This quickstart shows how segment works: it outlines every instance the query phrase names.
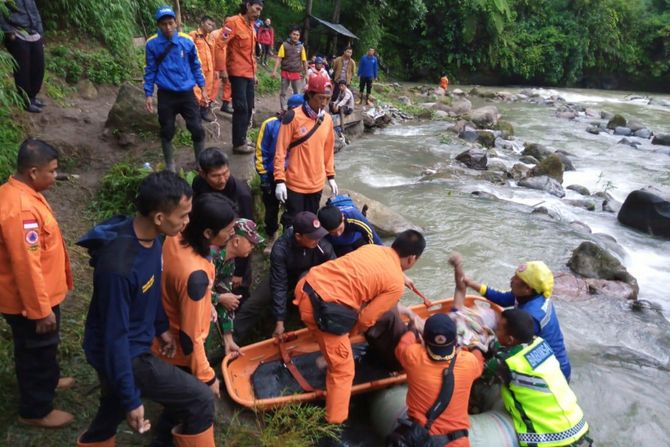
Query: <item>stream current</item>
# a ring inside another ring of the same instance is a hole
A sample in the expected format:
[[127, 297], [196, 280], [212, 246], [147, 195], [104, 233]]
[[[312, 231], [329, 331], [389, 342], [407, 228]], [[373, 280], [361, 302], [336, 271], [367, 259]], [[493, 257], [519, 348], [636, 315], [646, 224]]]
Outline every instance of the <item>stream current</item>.
[[[428, 247], [419, 262], [409, 273], [419, 289], [433, 300], [453, 295], [453, 274], [446, 260], [454, 249], [463, 254], [466, 275], [506, 291], [515, 267], [525, 260], [544, 260], [554, 272], [565, 271], [570, 254], [583, 240], [596, 240], [565, 223], [576, 220], [587, 224], [594, 232], [612, 235], [623, 249], [616, 253], [631, 274], [638, 278], [641, 298], [653, 304], [652, 308], [634, 312], [626, 302], [595, 295], [583, 301], [560, 301], [555, 302], [573, 368], [571, 384], [591, 426], [591, 434], [599, 446], [670, 446], [670, 247], [670, 243], [619, 225], [615, 214], [576, 208], [545, 192], [513, 186], [497, 186], [464, 172], [424, 179], [424, 169], [438, 169], [457, 164], [453, 158], [467, 147], [456, 138], [445, 144], [440, 137], [452, 123], [435, 121], [395, 125], [355, 141], [335, 156], [339, 185], [376, 199], [425, 229]], [[517, 143], [534, 142], [570, 152], [577, 171], [565, 172], [563, 186], [580, 183], [592, 192], [607, 191], [621, 203], [630, 191], [651, 185], [667, 191], [670, 186], [670, 148], [645, 142], [637, 149], [615, 144], [623, 137], [604, 134], [594, 135], [585, 132], [589, 122], [599, 120], [582, 118], [572, 121], [556, 117], [554, 108], [522, 102], [511, 103], [495, 102], [504, 119], [514, 125]], [[624, 99], [631, 92], [607, 92], [595, 90], [537, 90], [543, 96], [559, 95], [568, 101], [638, 119], [656, 133], [670, 133], [670, 109]], [[530, 214], [531, 207], [540, 203], [561, 215], [562, 223]], [[501, 158], [510, 168], [519, 157], [498, 148]], [[472, 197], [471, 191], [483, 191], [496, 195], [500, 201]], [[407, 293], [402, 300], [410, 305], [420, 301]], [[583, 198], [576, 193], [566, 189], [566, 199]], [[473, 99], [473, 108], [484, 104]]]

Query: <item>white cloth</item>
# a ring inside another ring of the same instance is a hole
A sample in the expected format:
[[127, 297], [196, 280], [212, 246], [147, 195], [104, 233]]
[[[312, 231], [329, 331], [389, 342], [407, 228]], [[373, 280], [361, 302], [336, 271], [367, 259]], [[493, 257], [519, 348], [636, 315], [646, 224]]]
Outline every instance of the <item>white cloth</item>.
[[460, 346], [466, 346], [475, 345], [486, 352], [489, 344], [495, 338], [496, 314], [494, 310], [486, 303], [478, 301], [470, 308], [466, 307], [460, 310], [452, 312], [448, 314], [456, 324], [457, 330], [457, 344]]
[[328, 183], [331, 189], [332, 195], [338, 195], [339, 190], [337, 185], [334, 179], [330, 179], [329, 178]]
[[285, 183], [281, 182], [283, 183], [277, 183], [275, 191], [275, 195], [277, 199], [281, 202], [286, 202], [287, 198], [287, 189]]
[[344, 92], [340, 91], [340, 93], [336, 101], [336, 107], [341, 108], [346, 106], [353, 110], [355, 106], [353, 94], [349, 88], [346, 88]]

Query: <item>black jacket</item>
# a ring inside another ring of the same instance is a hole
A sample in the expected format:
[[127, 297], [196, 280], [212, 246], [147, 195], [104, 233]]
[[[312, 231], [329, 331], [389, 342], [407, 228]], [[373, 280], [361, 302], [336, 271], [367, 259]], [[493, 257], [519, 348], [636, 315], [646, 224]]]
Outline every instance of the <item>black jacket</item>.
[[270, 255], [271, 267], [270, 285], [272, 297], [272, 311], [275, 318], [280, 321], [284, 321], [286, 317], [286, 310], [289, 293], [293, 291], [300, 277], [312, 267], [336, 258], [332, 245], [324, 239], [320, 240], [317, 248], [309, 249], [299, 246], [294, 236], [293, 228], [289, 228], [274, 244]]
[[31, 34], [39, 33], [42, 36], [44, 32], [42, 22], [35, 0], [15, 0], [12, 2], [4, 2], [9, 12], [9, 17], [0, 13], [0, 28], [5, 34], [14, 33], [19, 30], [23, 30]]

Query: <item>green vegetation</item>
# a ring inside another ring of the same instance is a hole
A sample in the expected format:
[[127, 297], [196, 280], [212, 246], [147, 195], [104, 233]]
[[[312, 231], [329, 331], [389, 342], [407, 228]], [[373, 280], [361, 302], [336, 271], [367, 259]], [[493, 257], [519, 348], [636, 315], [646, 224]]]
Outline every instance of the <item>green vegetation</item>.
[[132, 215], [135, 213], [134, 202], [140, 183], [150, 170], [133, 165], [133, 164], [122, 162], [112, 166], [102, 179], [96, 198], [91, 204], [90, 209], [94, 214], [97, 222], [104, 220], [118, 214]]

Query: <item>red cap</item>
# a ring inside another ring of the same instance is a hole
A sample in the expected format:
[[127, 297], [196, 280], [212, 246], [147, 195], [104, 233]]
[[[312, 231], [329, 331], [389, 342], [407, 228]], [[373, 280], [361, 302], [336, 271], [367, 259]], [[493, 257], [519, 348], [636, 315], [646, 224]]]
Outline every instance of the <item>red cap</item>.
[[306, 92], [310, 93], [323, 94], [332, 94], [332, 83], [327, 79], [323, 76], [317, 75], [309, 78], [308, 84]]

